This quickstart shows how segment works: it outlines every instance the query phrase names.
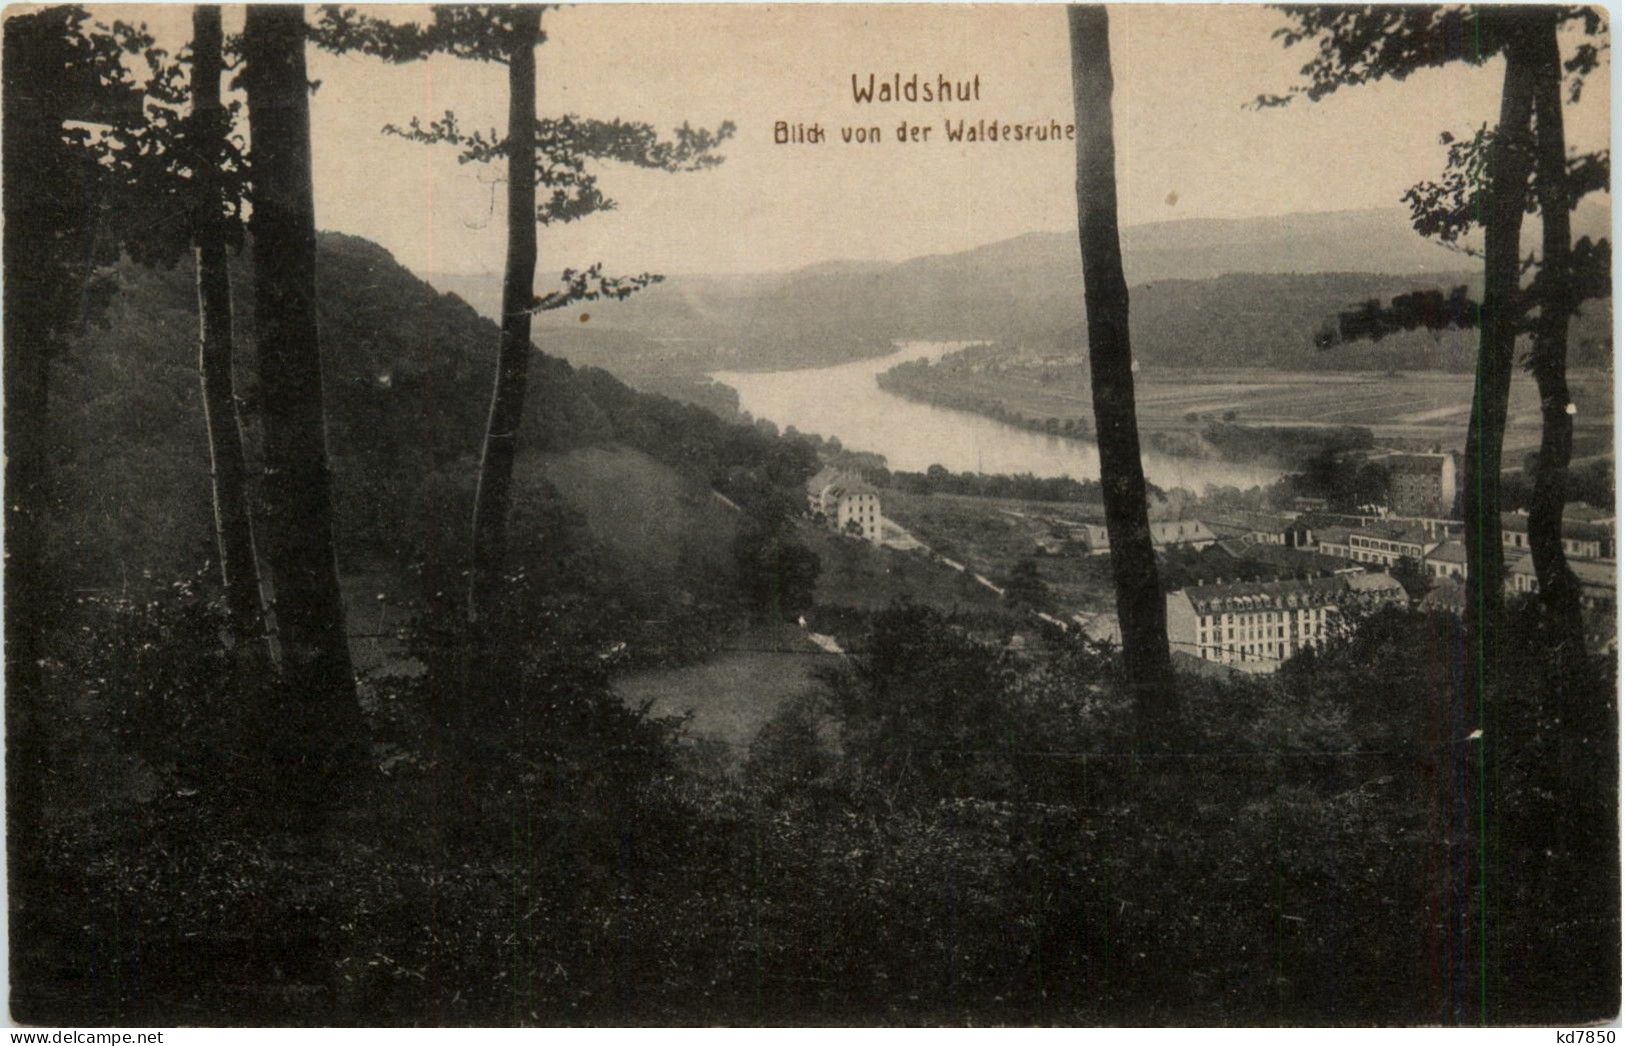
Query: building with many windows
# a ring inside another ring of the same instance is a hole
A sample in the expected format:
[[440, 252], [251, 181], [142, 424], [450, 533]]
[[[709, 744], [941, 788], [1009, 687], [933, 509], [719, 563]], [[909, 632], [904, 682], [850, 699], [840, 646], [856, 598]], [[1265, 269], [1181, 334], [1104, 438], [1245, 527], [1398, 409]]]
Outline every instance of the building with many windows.
[[1404, 590], [1395, 579], [1384, 574], [1359, 574], [1321, 577], [1226, 583], [1188, 587], [1167, 595], [1167, 614], [1170, 649], [1245, 672], [1266, 673], [1275, 671], [1281, 663], [1301, 649], [1322, 642], [1334, 617], [1354, 610], [1406, 603]]
[[[1566, 509], [1562, 527], [1562, 542], [1565, 555], [1571, 559], [1611, 559], [1615, 558], [1614, 529], [1611, 519], [1595, 521], [1584, 519], [1571, 519]], [[1503, 512], [1501, 523], [1503, 545], [1509, 552], [1529, 550], [1528, 528], [1529, 518], [1526, 512]]]
[[1455, 454], [1447, 452], [1424, 454], [1394, 454], [1379, 461], [1389, 469], [1389, 505], [1396, 514], [1411, 516], [1441, 516], [1451, 512], [1457, 495], [1458, 473]]
[[1323, 554], [1351, 560], [1359, 563], [1391, 567], [1402, 558], [1410, 558], [1420, 563], [1441, 543], [1430, 536], [1424, 526], [1408, 521], [1386, 520], [1351, 529], [1334, 528], [1319, 532], [1319, 551]]

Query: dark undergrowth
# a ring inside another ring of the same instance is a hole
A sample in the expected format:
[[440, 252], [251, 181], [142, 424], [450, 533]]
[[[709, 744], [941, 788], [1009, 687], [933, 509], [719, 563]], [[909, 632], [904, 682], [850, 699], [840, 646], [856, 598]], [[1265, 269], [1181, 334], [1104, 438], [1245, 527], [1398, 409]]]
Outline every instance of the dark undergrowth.
[[1459, 801], [1472, 755], [1451, 685], [1461, 639], [1453, 619], [1387, 612], [1271, 680], [1184, 680], [1184, 733], [1171, 756], [1130, 755], [1131, 716], [1112, 658], [1056, 636], [1015, 651], [931, 610], [902, 606], [875, 615], [864, 653], [771, 721], [741, 761], [685, 739], [682, 726], [621, 705], [609, 691], [610, 637], [567, 628], [570, 616], [535, 594], [519, 594], [460, 700], [458, 654], [423, 618], [413, 642], [424, 673], [367, 685], [373, 759], [364, 773], [318, 794], [266, 761], [252, 742], [278, 730], [276, 688], [213, 649], [219, 621], [207, 599], [187, 588], [146, 602], [87, 605], [52, 666], [53, 773], [46, 839], [12, 894], [13, 1016], [34, 1024], [1412, 1024], [1477, 1022], [1479, 990], [1488, 987], [1497, 1022], [1569, 1023], [1616, 1012], [1619, 945], [1613, 681], [1600, 667], [1548, 672], [1534, 621], [1509, 662], [1495, 843], [1492, 978], [1460, 965], [1459, 933], [1480, 924], [1473, 888], [1480, 835]]

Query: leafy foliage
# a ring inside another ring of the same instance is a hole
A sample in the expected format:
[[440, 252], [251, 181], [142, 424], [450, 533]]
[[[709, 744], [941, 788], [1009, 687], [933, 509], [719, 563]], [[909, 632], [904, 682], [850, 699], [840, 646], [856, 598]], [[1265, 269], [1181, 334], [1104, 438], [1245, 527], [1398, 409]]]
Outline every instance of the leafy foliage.
[[[1290, 87], [1285, 94], [1261, 94], [1252, 105], [1259, 108], [1280, 107], [1300, 96], [1315, 102], [1340, 89], [1385, 80], [1402, 81], [1416, 72], [1457, 62], [1480, 66], [1502, 52], [1511, 34], [1522, 31], [1523, 15], [1503, 9], [1471, 5], [1304, 5], [1277, 5], [1287, 21], [1271, 35], [1289, 49], [1309, 43], [1315, 51], [1299, 71], [1304, 82]], [[1572, 74], [1571, 97], [1578, 98], [1582, 79], [1599, 65], [1603, 43], [1587, 42], [1568, 62], [1565, 69]], [[1588, 35], [1597, 36], [1604, 27], [1599, 12], [1587, 7], [1559, 8], [1559, 22], [1578, 22]]]
[[1022, 557], [1013, 564], [1006, 580], [1005, 601], [1012, 606], [1038, 610], [1048, 609], [1054, 604], [1048, 587], [1040, 575], [1035, 560], [1030, 557]]
[[505, 64], [515, 47], [540, 45], [548, 39], [544, 30], [539, 30], [533, 39], [520, 39], [512, 5], [435, 4], [429, 25], [414, 22], [396, 23], [359, 13], [355, 8], [323, 4], [311, 29], [311, 39], [323, 48], [337, 53], [360, 52], [394, 63], [420, 60], [434, 53], [446, 53], [458, 58]]
[[[666, 172], [700, 172], [723, 162], [717, 148], [735, 133], [735, 124], [726, 121], [713, 131], [684, 123], [665, 140], [647, 123], [586, 118], [570, 114], [535, 121], [535, 182], [543, 192], [537, 202], [536, 221], [543, 226], [573, 222], [617, 205], [601, 188], [590, 163], [611, 162]], [[395, 23], [337, 5], [325, 5], [311, 31], [316, 44], [335, 53], [362, 52], [395, 63], [414, 61], [442, 53], [465, 59], [505, 63], [516, 48], [538, 46], [548, 39], [544, 30], [533, 39], [521, 39], [509, 5], [435, 5], [430, 23]], [[386, 124], [384, 133], [424, 144], [453, 146], [460, 164], [506, 162], [509, 152], [507, 137], [496, 130], [466, 129], [455, 112], [447, 111], [438, 119], [412, 118], [407, 125]], [[599, 298], [621, 300], [662, 278], [651, 273], [622, 277], [604, 277], [601, 262], [582, 269], [564, 269], [558, 287], [533, 302], [534, 311], [548, 311]]]
[[221, 644], [231, 633], [225, 608], [210, 595], [206, 572], [164, 587], [142, 584], [134, 595], [93, 593], [79, 598], [58, 649], [85, 685], [84, 696], [95, 710], [93, 729], [102, 730], [160, 774], [168, 789], [223, 789], [236, 801], [270, 809], [263, 791], [273, 777], [285, 785], [288, 768], [277, 764], [293, 758], [298, 746], [276, 705], [279, 689], [263, 660]]
[[1309, 457], [1298, 471], [1288, 474], [1283, 481], [1294, 495], [1327, 499], [1328, 506], [1337, 511], [1356, 511], [1361, 506], [1386, 504], [1390, 483], [1389, 469], [1379, 461], [1367, 460], [1364, 455], [1343, 453], [1331, 447]]
[[137, 30], [120, 23], [114, 32], [95, 22], [83, 7], [64, 4], [7, 21], [6, 34], [9, 72], [5, 115], [9, 126], [11, 189], [8, 193], [8, 329], [49, 356], [62, 348], [62, 338], [101, 318], [115, 290], [107, 268], [118, 258], [120, 239], [103, 231], [122, 226], [123, 211], [92, 125], [109, 126], [117, 133], [141, 122], [142, 86], [123, 62], [126, 55], [149, 41]]
[[753, 608], [776, 617], [788, 617], [813, 605], [815, 586], [821, 566], [818, 554], [793, 539], [787, 527], [752, 525], [742, 530], [735, 542], [734, 555], [740, 572], [742, 589]]

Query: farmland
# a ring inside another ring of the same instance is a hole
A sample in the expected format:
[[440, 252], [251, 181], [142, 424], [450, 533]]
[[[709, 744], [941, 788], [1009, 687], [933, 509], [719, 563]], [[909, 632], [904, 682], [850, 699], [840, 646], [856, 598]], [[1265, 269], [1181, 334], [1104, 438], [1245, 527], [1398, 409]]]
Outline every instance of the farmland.
[[[1357, 426], [1369, 429], [1380, 443], [1404, 448], [1459, 447], [1464, 439], [1475, 379], [1469, 374], [1434, 371], [1380, 372], [1279, 372], [1253, 368], [1186, 370], [1147, 367], [1136, 376], [1137, 411], [1142, 433], [1198, 433], [1209, 424], [1226, 420], [1256, 426]], [[909, 397], [976, 412], [1057, 422], [1065, 430], [1067, 419], [1084, 419], [1086, 432], [1093, 416], [1086, 368], [1080, 364], [1010, 358], [973, 361], [950, 358], [908, 374], [906, 382], [889, 382], [888, 389]], [[1605, 453], [1612, 443], [1613, 412], [1611, 375], [1602, 370], [1575, 370], [1569, 378], [1576, 411], [1576, 458], [1581, 459]], [[1506, 441], [1507, 463], [1512, 466], [1539, 444], [1539, 402], [1532, 378], [1521, 372], [1514, 376]]]

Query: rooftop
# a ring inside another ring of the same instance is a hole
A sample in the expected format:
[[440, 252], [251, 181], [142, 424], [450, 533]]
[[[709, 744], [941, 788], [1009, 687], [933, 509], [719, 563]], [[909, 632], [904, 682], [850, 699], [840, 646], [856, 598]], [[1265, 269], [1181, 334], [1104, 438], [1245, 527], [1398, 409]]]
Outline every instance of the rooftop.
[[1419, 604], [1422, 610], [1446, 610], [1460, 613], [1466, 606], [1465, 581], [1459, 578], [1447, 577], [1434, 579], [1431, 587]]
[[1357, 536], [1383, 540], [1404, 542], [1420, 545], [1426, 545], [1430, 540], [1425, 528], [1420, 524], [1399, 520], [1390, 520], [1375, 522], [1350, 530], [1350, 538]]
[[1599, 523], [1611, 523], [1615, 517], [1611, 510], [1597, 508], [1583, 502], [1567, 502], [1564, 507], [1564, 518], [1578, 522]]
[[[1613, 587], [1616, 583], [1617, 572], [1615, 563], [1607, 561], [1569, 559], [1568, 565], [1578, 580], [1584, 585]], [[1508, 565], [1511, 573], [1535, 576], [1535, 571], [1532, 555], [1524, 554]]]
[[1294, 575], [1304, 572], [1312, 573], [1333, 572], [1347, 568], [1350, 564], [1350, 560], [1323, 554], [1317, 550], [1306, 548], [1295, 548], [1288, 546], [1257, 543], [1245, 546], [1244, 558], [1278, 568], [1283, 575]]
[[1346, 543], [1348, 537], [1354, 528], [1337, 525], [1328, 525], [1315, 528], [1316, 542], [1337, 545]]
[[1188, 598], [1197, 614], [1246, 612], [1250, 610], [1332, 606], [1352, 598], [1383, 597], [1403, 594], [1403, 588], [1397, 580], [1384, 573], [1368, 573], [1355, 571], [1331, 576], [1231, 582], [1186, 587], [1178, 593]]
[[832, 487], [839, 487], [858, 492], [869, 492], [873, 490], [859, 474], [827, 465], [806, 481], [806, 488], [810, 493], [818, 494]]
[[1422, 472], [1436, 475], [1443, 467], [1446, 461], [1451, 460], [1452, 455], [1445, 453], [1412, 454], [1395, 454], [1383, 459], [1383, 463], [1389, 468], [1390, 472]]
[[1458, 540], [1448, 540], [1443, 542], [1426, 554], [1425, 558], [1431, 562], [1460, 563], [1464, 564], [1467, 559], [1464, 543]]
[[1303, 526], [1282, 516], [1260, 512], [1232, 512], [1202, 516], [1202, 519], [1215, 534], [1222, 535], [1229, 533], [1281, 533], [1294, 526]]
[[1381, 594], [1404, 590], [1399, 581], [1388, 574], [1367, 572], [1341, 575], [1351, 592], [1358, 594]]
[[1284, 606], [1325, 606], [1335, 602], [1349, 590], [1342, 576], [1295, 579], [1225, 582], [1184, 588], [1180, 591], [1189, 599], [1198, 613], [1222, 612]]

